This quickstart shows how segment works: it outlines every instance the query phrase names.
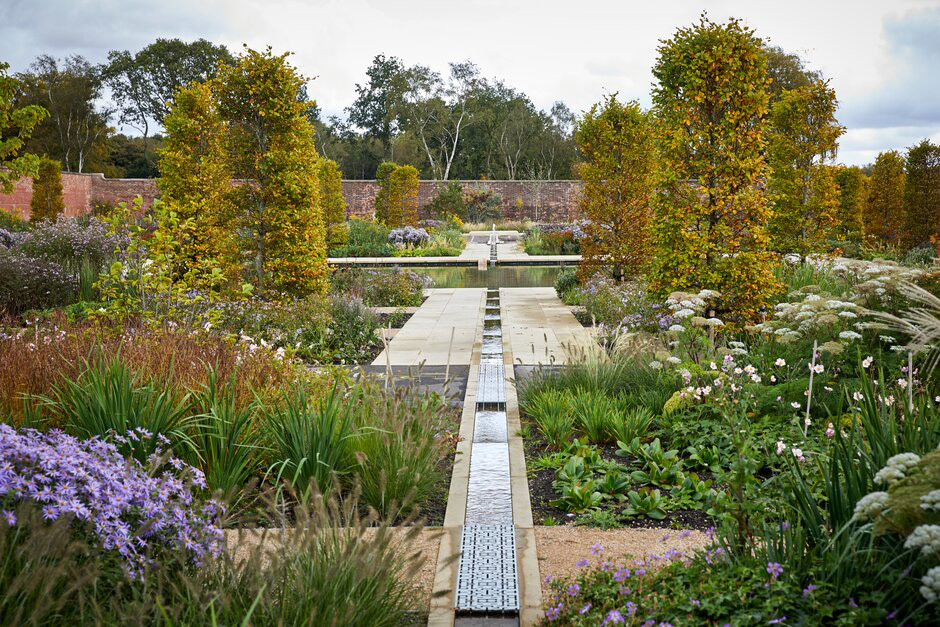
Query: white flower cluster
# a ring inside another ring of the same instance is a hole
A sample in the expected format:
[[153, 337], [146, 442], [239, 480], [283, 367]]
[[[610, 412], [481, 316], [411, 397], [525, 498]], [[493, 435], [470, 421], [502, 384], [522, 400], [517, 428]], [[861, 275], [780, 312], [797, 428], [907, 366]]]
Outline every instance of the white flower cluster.
[[901, 453], [888, 459], [885, 467], [878, 471], [874, 477], [875, 483], [885, 483], [891, 485], [904, 478], [909, 470], [917, 465], [920, 460], [919, 455], [912, 453]]
[[922, 584], [919, 590], [923, 597], [929, 602], [933, 602], [940, 598], [940, 566], [930, 568], [921, 580]]
[[853, 516], [853, 520], [862, 521], [872, 520], [882, 513], [888, 506], [889, 500], [889, 496], [887, 492], [873, 492], [861, 498], [856, 504]]
[[909, 549], [915, 549], [920, 548], [923, 555], [928, 556], [932, 554], [940, 553], [940, 526], [931, 524], [926, 525], [921, 525], [915, 528], [905, 541], [904, 546]]
[[934, 490], [920, 497], [921, 502], [920, 507], [927, 511], [940, 511], [940, 489]]

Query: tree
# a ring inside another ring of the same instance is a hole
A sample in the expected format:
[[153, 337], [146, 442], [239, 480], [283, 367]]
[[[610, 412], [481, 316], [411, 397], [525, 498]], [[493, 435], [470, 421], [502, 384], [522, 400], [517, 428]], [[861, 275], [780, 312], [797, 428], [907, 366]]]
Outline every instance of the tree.
[[385, 150], [383, 156], [388, 156], [403, 96], [408, 87], [405, 68], [400, 59], [379, 54], [374, 57], [371, 65], [366, 71], [368, 82], [364, 85], [357, 83], [355, 87], [357, 98], [346, 110], [350, 124], [362, 129], [381, 142]]
[[33, 154], [21, 154], [33, 130], [49, 113], [39, 105], [31, 105], [19, 107], [15, 106], [15, 96], [20, 87], [19, 81], [8, 74], [9, 64], [0, 62], [0, 191], [7, 193], [12, 192], [14, 182], [22, 176], [31, 176], [37, 174], [39, 165], [39, 157]]
[[904, 221], [905, 160], [897, 151], [887, 151], [879, 154], [872, 168], [868, 201], [865, 216], [865, 232], [867, 236], [885, 243], [895, 245], [899, 243], [901, 231]]
[[253, 259], [252, 279], [259, 290], [274, 290], [296, 295], [324, 292], [328, 286], [322, 208], [320, 202], [314, 132], [307, 116], [308, 105], [296, 98], [305, 81], [287, 61], [287, 54], [274, 55], [269, 47], [261, 53], [247, 48], [233, 66], [223, 66], [212, 84], [221, 117], [227, 126], [226, 153], [236, 177], [252, 181], [235, 187], [228, 193], [243, 237], [243, 251]]
[[376, 181], [378, 188], [374, 201], [374, 218], [377, 222], [388, 223], [390, 211], [390, 178], [392, 174], [399, 166], [392, 162], [383, 162], [378, 167], [376, 171]]
[[118, 109], [120, 123], [130, 125], [143, 135], [145, 150], [151, 121], [163, 127], [165, 117], [170, 111], [170, 103], [179, 89], [195, 82], [201, 83], [214, 76], [220, 64], [232, 64], [234, 59], [225, 46], [213, 44], [204, 39], [186, 43], [179, 39], [159, 39], [134, 54], [128, 51], [111, 50], [108, 55], [108, 62], [103, 70], [103, 77], [110, 90]]
[[226, 125], [222, 119], [210, 83], [194, 83], [177, 91], [164, 120], [166, 135], [165, 146], [160, 155], [160, 168], [162, 175], [158, 182], [166, 209], [177, 214], [179, 231], [173, 235], [179, 243], [181, 255], [194, 270], [191, 282], [196, 283], [210, 275], [218, 267], [233, 285], [240, 279], [236, 246], [230, 224], [234, 216], [227, 202], [226, 195], [230, 187], [232, 174], [226, 162], [225, 145]]
[[864, 233], [864, 220], [869, 190], [869, 179], [859, 167], [855, 166], [850, 167], [840, 166], [836, 170], [835, 179], [839, 189], [839, 205], [837, 211], [837, 217], [836, 234], [842, 239], [852, 242], [860, 242]]
[[662, 42], [653, 73], [658, 82], [652, 93], [660, 162], [656, 178], [654, 233], [655, 252], [651, 272], [651, 289], [662, 296], [674, 291], [704, 288], [721, 291], [720, 305], [736, 323], [755, 319], [775, 287], [765, 229], [771, 211], [762, 185], [768, 175], [764, 154], [768, 102], [766, 57], [761, 53], [761, 40], [734, 19], [723, 25], [713, 23], [703, 16], [697, 25], [679, 29], [671, 39]]
[[639, 274], [648, 264], [649, 246], [650, 206], [654, 157], [648, 118], [636, 102], [620, 103], [614, 94], [590, 109], [577, 127], [575, 137], [584, 160], [576, 169], [584, 182], [580, 205], [588, 219], [582, 244], [581, 273], [587, 278], [603, 267], [609, 267], [616, 278]]
[[773, 204], [773, 215], [768, 228], [774, 250], [783, 253], [794, 252], [804, 256], [809, 253], [822, 251], [828, 239], [835, 235], [839, 198], [833, 170], [826, 162], [835, 156], [838, 139], [844, 131], [834, 117], [838, 106], [835, 93], [825, 82], [818, 81], [810, 85], [785, 91], [773, 106], [770, 115], [771, 130], [768, 153], [768, 159], [771, 170], [769, 189]]
[[940, 147], [925, 139], [908, 150], [906, 161], [905, 204], [906, 208], [902, 239], [902, 244], [908, 249], [927, 244], [940, 233]]
[[395, 228], [405, 226], [417, 226], [418, 220], [418, 207], [419, 173], [412, 165], [397, 166], [390, 174], [388, 178], [388, 217], [386, 222], [387, 226]]
[[779, 99], [786, 91], [807, 87], [822, 80], [821, 72], [806, 69], [804, 60], [797, 54], [787, 52], [780, 47], [766, 45], [761, 49], [767, 61], [768, 74], [771, 80], [769, 87], [772, 103]]
[[35, 222], [46, 220], [54, 221], [58, 215], [62, 214], [65, 209], [61, 176], [61, 164], [54, 160], [43, 157], [40, 161], [37, 173], [33, 178], [32, 193], [30, 204], [30, 221]]
[[346, 243], [348, 236], [346, 225], [346, 211], [347, 205], [342, 190], [342, 175], [335, 161], [321, 157], [318, 161], [318, 176], [320, 184], [320, 194], [323, 211], [326, 242], [328, 246], [338, 246]]
[[21, 96], [24, 104], [40, 105], [50, 113], [35, 130], [28, 145], [30, 151], [45, 154], [60, 161], [64, 170], [72, 172], [83, 172], [89, 157], [98, 151], [101, 157], [106, 153], [104, 143], [109, 131], [107, 122], [113, 111], [96, 105], [101, 96], [102, 84], [100, 70], [81, 56], [74, 55], [61, 62], [48, 55], [42, 55], [30, 66], [29, 71], [17, 76], [22, 84]]
[[457, 154], [462, 132], [469, 121], [470, 101], [481, 79], [477, 66], [469, 62], [449, 63], [450, 71], [446, 82], [436, 73], [421, 67], [411, 68], [408, 73], [408, 87], [402, 107], [408, 127], [419, 137], [433, 176], [437, 180], [448, 180]]

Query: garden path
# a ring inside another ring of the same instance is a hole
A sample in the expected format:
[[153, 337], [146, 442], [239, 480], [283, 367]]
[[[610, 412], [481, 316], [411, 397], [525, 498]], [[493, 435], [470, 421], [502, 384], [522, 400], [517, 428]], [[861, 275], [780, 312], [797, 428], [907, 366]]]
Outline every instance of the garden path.
[[504, 334], [509, 344], [515, 362], [525, 364], [565, 364], [589, 352], [599, 352], [599, 348], [590, 329], [583, 327], [568, 307], [559, 300], [553, 288], [501, 288]]
[[[373, 365], [411, 366], [426, 365], [470, 365], [474, 346], [480, 340], [486, 289], [478, 288], [431, 289], [429, 297], [389, 342], [387, 349], [375, 358]], [[453, 329], [453, 345], [450, 344]]]

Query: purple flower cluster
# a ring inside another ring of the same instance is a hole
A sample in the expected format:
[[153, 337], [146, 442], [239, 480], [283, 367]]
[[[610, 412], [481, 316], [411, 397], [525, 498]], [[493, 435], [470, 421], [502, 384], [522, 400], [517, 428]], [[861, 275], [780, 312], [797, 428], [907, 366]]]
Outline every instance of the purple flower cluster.
[[24, 233], [16, 232], [12, 232], [2, 228], [0, 228], [0, 246], [10, 249], [23, 239], [27, 235]]
[[[8, 523], [16, 524], [15, 505], [29, 500], [40, 507], [44, 518], [50, 521], [64, 519], [92, 533], [104, 550], [120, 553], [132, 577], [142, 577], [154, 551], [180, 552], [198, 564], [208, 555], [216, 556], [221, 549], [222, 533], [216, 522], [223, 509], [217, 502], [196, 503], [192, 494], [193, 486], [204, 489], [206, 485], [202, 472], [176, 459], [168, 460], [173, 470], [157, 471], [162, 464], [158, 455], [152, 456], [148, 469], [134, 460], [125, 460], [113, 445], [100, 439], [80, 440], [59, 431], [43, 433], [30, 429], [17, 430], [0, 423], [0, 509]], [[126, 435], [133, 438], [153, 438], [152, 434], [141, 429]]]
[[424, 228], [416, 228], [409, 226], [395, 229], [389, 232], [388, 241], [397, 246], [419, 246], [430, 241], [430, 234]]
[[50, 307], [66, 304], [78, 288], [78, 280], [76, 276], [66, 271], [60, 263], [46, 258], [33, 258], [23, 254], [16, 248], [9, 251], [0, 248], [0, 310], [12, 314], [17, 314], [25, 310]]
[[18, 248], [21, 252], [31, 257], [53, 260], [73, 268], [84, 259], [99, 267], [112, 257], [117, 249], [125, 247], [127, 243], [126, 239], [110, 235], [104, 224], [96, 219], [85, 222], [72, 217], [60, 216], [55, 222], [47, 221], [41, 223], [20, 241]]

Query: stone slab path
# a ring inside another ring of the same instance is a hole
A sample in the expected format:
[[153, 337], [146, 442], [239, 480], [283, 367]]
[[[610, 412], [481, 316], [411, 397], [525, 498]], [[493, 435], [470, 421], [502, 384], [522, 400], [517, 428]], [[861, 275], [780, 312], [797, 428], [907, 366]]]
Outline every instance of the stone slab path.
[[[375, 358], [373, 365], [394, 365], [417, 366], [421, 364], [430, 365], [470, 365], [475, 343], [480, 341], [486, 289], [478, 288], [432, 289], [428, 298], [390, 341], [387, 349]], [[450, 344], [453, 330], [453, 345]]]
[[567, 307], [558, 299], [553, 288], [501, 288], [501, 299], [503, 310], [503, 332], [510, 345], [511, 352], [515, 363], [530, 364], [565, 364], [586, 354], [597, 353], [599, 349], [590, 329], [584, 328]]

